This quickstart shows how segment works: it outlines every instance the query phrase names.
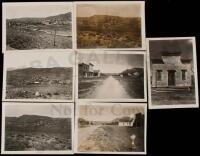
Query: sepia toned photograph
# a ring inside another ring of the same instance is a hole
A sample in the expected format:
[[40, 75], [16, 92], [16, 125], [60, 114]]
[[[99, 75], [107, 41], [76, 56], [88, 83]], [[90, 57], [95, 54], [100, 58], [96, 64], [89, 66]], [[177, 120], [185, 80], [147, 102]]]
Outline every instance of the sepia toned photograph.
[[6, 43], [2, 44], [6, 47], [3, 49], [8, 51], [13, 50], [17, 50], [50, 49], [72, 49], [72, 16], [73, 7], [72, 3], [60, 2], [54, 3], [46, 3], [44, 2], [36, 3], [3, 3], [3, 22], [4, 42]]
[[171, 108], [175, 107], [179, 108], [190, 107], [198, 107], [198, 89], [197, 74], [196, 51], [195, 38], [191, 37], [187, 37], [183, 38], [153, 38], [148, 39], [149, 57], [149, 100], [150, 108]]
[[78, 105], [76, 121], [76, 140], [75, 149], [77, 153], [85, 153], [110, 154], [114, 153], [121, 154], [145, 154], [146, 152], [146, 108], [146, 104], [142, 103], [138, 104], [130, 103], [89, 103], [85, 104], [80, 102]]
[[37, 154], [68, 153], [72, 153], [73, 147], [72, 135], [73, 131], [73, 120], [74, 122], [73, 115], [73, 103], [64, 104], [64, 103], [60, 104], [42, 103], [18, 103], [3, 103], [3, 114], [2, 139], [2, 154]]
[[76, 90], [77, 91], [76, 98], [80, 100], [103, 101], [120, 101], [118, 102], [125, 101], [139, 101], [143, 102], [146, 101], [146, 61], [146, 57], [144, 53], [140, 52], [133, 52], [135, 53], [130, 52], [120, 51], [121, 52], [113, 51], [93, 51], [89, 52], [85, 51], [78, 51], [77, 56], [76, 69], [77, 75], [77, 80], [78, 84]]
[[28, 101], [32, 100], [37, 101], [74, 101], [74, 77], [75, 69], [74, 71], [75, 61], [75, 56], [73, 51], [63, 52], [57, 52], [59, 51], [45, 53], [37, 52], [36, 51], [32, 52], [28, 52], [24, 51], [19, 53], [15, 52], [6, 53], [4, 57], [4, 86], [3, 90], [4, 94], [3, 99], [6, 101]]
[[102, 49], [130, 49], [145, 50], [145, 15], [144, 2], [122, 2], [124, 1], [118, 2], [110, 2], [76, 2], [75, 8], [76, 28], [76, 49], [95, 49], [97, 48]]

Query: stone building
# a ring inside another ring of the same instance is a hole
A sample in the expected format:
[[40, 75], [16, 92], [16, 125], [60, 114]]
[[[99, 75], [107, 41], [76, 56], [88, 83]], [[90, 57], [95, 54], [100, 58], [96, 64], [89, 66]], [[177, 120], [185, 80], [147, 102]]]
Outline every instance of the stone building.
[[163, 52], [161, 58], [162, 59], [151, 59], [151, 83], [152, 87], [191, 87], [193, 83], [192, 84], [193, 79], [193, 75], [192, 60], [190, 59], [182, 59], [181, 57], [181, 53], [179, 52]]

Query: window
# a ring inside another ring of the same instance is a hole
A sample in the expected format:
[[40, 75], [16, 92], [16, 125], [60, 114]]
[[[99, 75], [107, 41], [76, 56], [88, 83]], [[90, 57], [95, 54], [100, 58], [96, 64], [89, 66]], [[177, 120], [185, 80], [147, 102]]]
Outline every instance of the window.
[[157, 70], [156, 74], [157, 72], [156, 77], [157, 75], [156, 79], [157, 77], [157, 81], [161, 81], [162, 79], [162, 70]]
[[182, 80], [186, 80], [186, 74], [187, 70], [182, 70]]

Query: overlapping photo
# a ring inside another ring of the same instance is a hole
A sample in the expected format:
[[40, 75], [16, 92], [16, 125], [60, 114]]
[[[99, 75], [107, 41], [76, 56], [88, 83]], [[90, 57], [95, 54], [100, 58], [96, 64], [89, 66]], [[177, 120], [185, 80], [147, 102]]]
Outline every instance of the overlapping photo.
[[3, 37], [4, 35], [3, 42], [4, 50], [8, 51], [17, 50], [23, 50], [54, 49], [72, 49], [73, 47], [72, 33], [73, 15], [72, 16], [73, 8], [73, 4], [69, 2], [40, 3], [36, 3], [3, 3]]
[[77, 107], [76, 126], [76, 137], [75, 150], [77, 153], [104, 154], [145, 154], [146, 152], [146, 104], [142, 103], [136, 104], [138, 103], [78, 103]]
[[119, 2], [76, 2], [75, 5], [76, 39], [76, 48], [79, 49], [135, 49], [140, 50], [145, 49], [145, 23], [144, 16], [145, 18], [144, 7], [144, 2]]
[[117, 101], [121, 102], [128, 101], [146, 101], [146, 63], [145, 58], [146, 60], [146, 55], [142, 52], [131, 52], [119, 51], [121, 52], [116, 51], [110, 52], [112, 51], [93, 51], [89, 52], [85, 51], [78, 51], [77, 56], [77, 76], [76, 97], [79, 100], [104, 101]]
[[19, 52], [15, 52], [5, 53], [4, 60], [4, 80], [3, 87], [4, 85], [3, 94], [3, 100], [8, 101], [41, 101], [60, 102], [65, 101], [70, 102], [74, 101], [74, 76], [75, 72], [74, 67], [75, 59], [75, 55], [73, 51], [63, 52], [53, 51], [55, 52]]
[[198, 107], [198, 93], [197, 70], [196, 55], [196, 51], [195, 38], [189, 37], [184, 37], [182, 38], [152, 38], [148, 39], [149, 49], [149, 55], [148, 59], [149, 73], [148, 72], [149, 80], [149, 104], [150, 108], [171, 108]]
[[1, 149], [3, 154], [58, 154], [56, 153], [63, 154], [69, 154], [73, 152], [73, 134], [74, 130], [73, 128], [74, 122], [73, 109], [73, 103], [64, 104], [64, 103], [60, 104], [44, 103], [19, 103], [14, 102], [10, 103], [3, 103], [2, 138], [2, 147]]

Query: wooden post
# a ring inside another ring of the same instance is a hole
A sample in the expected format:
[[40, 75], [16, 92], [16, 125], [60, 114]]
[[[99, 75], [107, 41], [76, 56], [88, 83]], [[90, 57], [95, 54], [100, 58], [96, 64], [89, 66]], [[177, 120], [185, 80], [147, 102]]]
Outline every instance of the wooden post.
[[54, 40], [53, 43], [54, 41], [53, 45], [56, 46], [56, 28], [54, 31]]

